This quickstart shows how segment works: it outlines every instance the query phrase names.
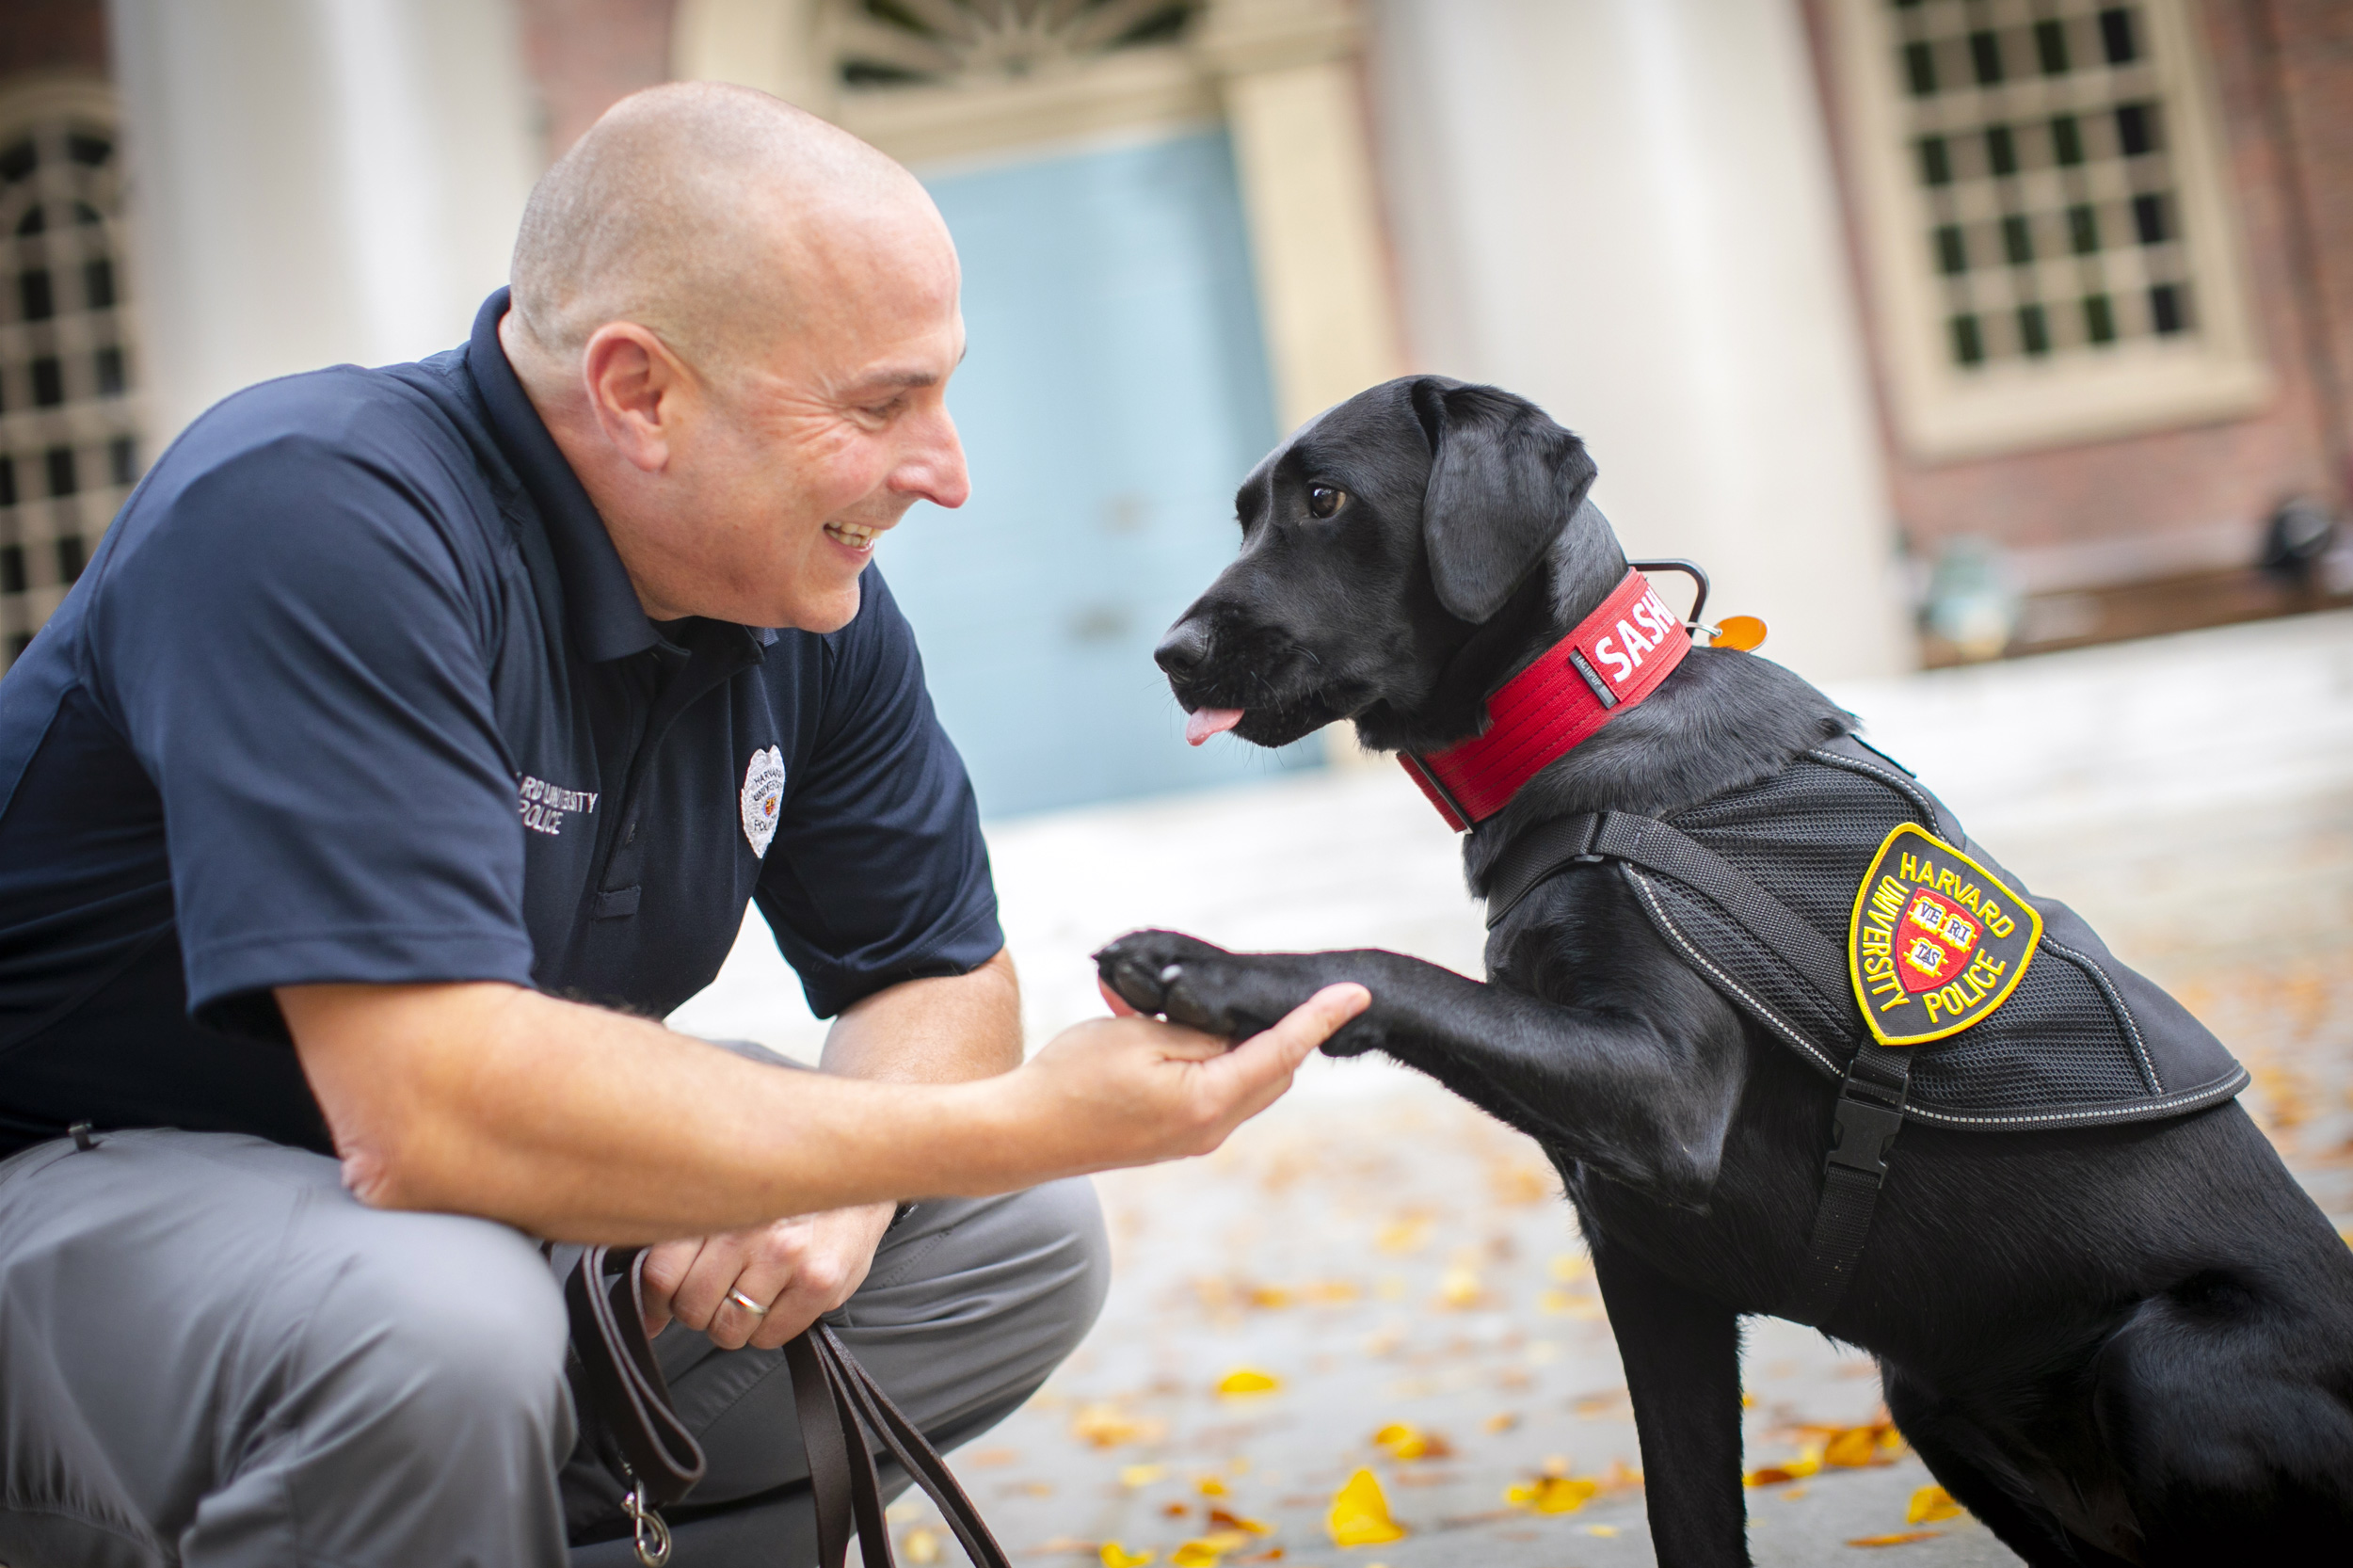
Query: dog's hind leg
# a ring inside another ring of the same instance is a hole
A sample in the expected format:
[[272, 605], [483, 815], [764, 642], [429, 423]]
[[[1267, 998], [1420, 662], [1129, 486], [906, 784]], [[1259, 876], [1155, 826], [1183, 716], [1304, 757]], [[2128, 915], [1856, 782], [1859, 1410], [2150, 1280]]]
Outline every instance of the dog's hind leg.
[[2129, 1568], [2131, 1560], [2110, 1554], [2065, 1528], [2034, 1494], [2031, 1486], [2016, 1471], [1999, 1443], [1977, 1422], [1932, 1389], [1882, 1360], [1883, 1396], [1898, 1430], [1949, 1495], [2032, 1568]]
[[2344, 1298], [2289, 1301], [2253, 1272], [2215, 1270], [2142, 1302], [2099, 1353], [2094, 1401], [2098, 1427], [2126, 1481], [2150, 1565], [2210, 1563], [2232, 1559], [2296, 1560], [2317, 1542], [2353, 1543], [2353, 1335]]
[[1619, 1244], [1592, 1236], [1594, 1269], [1626, 1374], [1643, 1463], [1646, 1508], [1657, 1560], [1662, 1568], [1724, 1568], [1750, 1563], [1745, 1532], [1737, 1316], [1731, 1308], [1673, 1280]]

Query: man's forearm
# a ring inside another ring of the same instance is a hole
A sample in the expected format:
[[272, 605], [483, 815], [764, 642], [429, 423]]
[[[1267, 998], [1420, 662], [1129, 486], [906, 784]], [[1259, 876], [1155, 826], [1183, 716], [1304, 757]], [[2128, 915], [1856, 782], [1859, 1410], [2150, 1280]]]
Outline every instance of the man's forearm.
[[499, 984], [411, 987], [332, 986], [288, 988], [280, 993], [307, 1071], [330, 1121], [353, 1190], [373, 1204], [476, 1213], [560, 1240], [630, 1241], [732, 1229], [787, 1215], [926, 1194], [999, 1190], [1028, 1179], [1007, 1156], [1021, 1144], [1008, 1096], [982, 1085], [882, 1085], [829, 1074], [779, 1073], [650, 1023]]
[[346, 1184], [371, 1205], [479, 1214], [551, 1239], [635, 1242], [734, 1230], [791, 1216], [912, 1197], [1000, 1193], [1058, 1176], [1206, 1152], [1283, 1091], [1302, 1059], [1367, 1001], [1361, 987], [1334, 986], [1240, 1047], [1135, 1016], [1073, 1025], [1019, 1069], [963, 1083], [874, 1082], [830, 1073], [780, 1072], [647, 1022], [498, 984], [405, 985], [334, 984], [281, 987], [278, 993], [303, 1067], [344, 1160]]
[[1002, 951], [966, 975], [907, 981], [868, 997], [844, 1011], [829, 1032], [821, 1063], [825, 1071], [856, 1078], [905, 1082], [952, 1082], [995, 1076], [1018, 1066], [1023, 1059], [1018, 983], [1009, 952]]

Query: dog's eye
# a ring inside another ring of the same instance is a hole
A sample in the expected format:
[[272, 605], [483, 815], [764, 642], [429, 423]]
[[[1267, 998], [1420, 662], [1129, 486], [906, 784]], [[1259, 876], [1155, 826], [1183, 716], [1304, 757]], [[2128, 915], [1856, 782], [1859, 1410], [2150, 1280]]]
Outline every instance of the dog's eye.
[[1327, 519], [1335, 515], [1345, 504], [1348, 498], [1346, 492], [1328, 486], [1318, 485], [1310, 487], [1307, 492], [1308, 510], [1314, 518]]

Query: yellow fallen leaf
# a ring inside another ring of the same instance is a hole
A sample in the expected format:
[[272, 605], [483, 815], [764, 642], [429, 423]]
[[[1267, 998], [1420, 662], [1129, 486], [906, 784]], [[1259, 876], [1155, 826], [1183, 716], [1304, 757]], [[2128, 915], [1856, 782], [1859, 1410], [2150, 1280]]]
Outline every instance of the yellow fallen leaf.
[[1451, 1457], [1453, 1451], [1449, 1443], [1442, 1434], [1425, 1432], [1408, 1423], [1389, 1423], [1375, 1432], [1371, 1441], [1393, 1458], [1400, 1461]]
[[1512, 1162], [1491, 1166], [1489, 1176], [1493, 1194], [1498, 1203], [1519, 1205], [1540, 1202], [1557, 1195], [1556, 1179], [1548, 1169], [1529, 1163]]
[[1546, 1289], [1539, 1295], [1539, 1309], [1549, 1314], [1559, 1314], [1567, 1312], [1575, 1299], [1569, 1292], [1558, 1289]]
[[1212, 1507], [1209, 1512], [1209, 1522], [1226, 1531], [1240, 1531], [1245, 1536], [1263, 1536], [1274, 1533], [1277, 1527], [1266, 1522], [1238, 1515], [1223, 1508]]
[[1215, 1475], [1201, 1476], [1196, 1481], [1196, 1488], [1200, 1495], [1207, 1496], [1223, 1496], [1228, 1495], [1229, 1490], [1224, 1481]]
[[902, 1541], [902, 1549], [907, 1561], [920, 1566], [939, 1562], [942, 1554], [938, 1533], [929, 1528], [919, 1528], [908, 1531]]
[[1939, 1537], [1945, 1532], [1934, 1530], [1914, 1530], [1849, 1539], [1845, 1544], [1855, 1547], [1881, 1547], [1911, 1544]]
[[1222, 1555], [1219, 1549], [1207, 1541], [1190, 1541], [1181, 1544], [1170, 1555], [1170, 1568], [1216, 1568]]
[[1485, 1293], [1477, 1271], [1458, 1265], [1448, 1270], [1441, 1281], [1439, 1298], [1442, 1304], [1450, 1308], [1463, 1309], [1477, 1305], [1484, 1299]]
[[1335, 1496], [1328, 1514], [1327, 1527], [1335, 1544], [1344, 1547], [1382, 1544], [1402, 1539], [1410, 1532], [1393, 1518], [1377, 1478], [1368, 1469], [1359, 1468]]
[[1620, 1533], [1619, 1527], [1609, 1525], [1596, 1524], [1584, 1527], [1584, 1533], [1590, 1536], [1606, 1539], [1613, 1538]]
[[1960, 1516], [1964, 1512], [1943, 1487], [1929, 1483], [1919, 1488], [1911, 1496], [1905, 1522], [1915, 1525], [1937, 1522]]
[[1599, 1482], [1593, 1479], [1548, 1475], [1507, 1488], [1504, 1499], [1513, 1506], [1543, 1514], [1566, 1513], [1581, 1509], [1599, 1490]]
[[1843, 1430], [1830, 1437], [1823, 1449], [1823, 1464], [1835, 1467], [1861, 1467], [1869, 1465], [1878, 1454], [1877, 1432], [1869, 1426]]
[[1162, 1478], [1167, 1472], [1166, 1465], [1155, 1464], [1140, 1464], [1126, 1466], [1120, 1469], [1118, 1476], [1122, 1484], [1130, 1488], [1138, 1488], [1149, 1485]]
[[1072, 1434], [1098, 1448], [1112, 1448], [1127, 1442], [1152, 1440], [1165, 1433], [1165, 1422], [1130, 1417], [1112, 1404], [1098, 1403], [1082, 1406], [1074, 1418], [1070, 1430]]
[[1250, 1288], [1245, 1296], [1251, 1305], [1264, 1309], [1277, 1310], [1287, 1308], [1296, 1304], [1298, 1298], [1293, 1291], [1280, 1287], [1257, 1286]]
[[1566, 1254], [1554, 1256], [1548, 1266], [1551, 1277], [1561, 1282], [1571, 1282], [1589, 1276], [1592, 1272], [1590, 1259], [1582, 1255]]
[[1520, 1417], [1515, 1412], [1500, 1412], [1487, 1417], [1482, 1424], [1482, 1430], [1490, 1433], [1499, 1433], [1513, 1429], [1519, 1423]]
[[1216, 1385], [1216, 1392], [1223, 1397], [1251, 1396], [1274, 1392], [1282, 1387], [1281, 1380], [1274, 1375], [1256, 1368], [1242, 1368], [1228, 1372]]
[[1797, 1458], [1777, 1465], [1761, 1467], [1747, 1473], [1744, 1483], [1751, 1487], [1781, 1484], [1816, 1474], [1822, 1468], [1822, 1448], [1817, 1445], [1808, 1445]]
[[1746, 1409], [1754, 1408], [1757, 1402], [1754, 1395], [1747, 1390], [1743, 1389], [1740, 1396], [1741, 1408]]
[[1428, 1241], [1433, 1226], [1431, 1220], [1426, 1216], [1408, 1214], [1389, 1223], [1376, 1234], [1375, 1244], [1384, 1253], [1401, 1254], [1416, 1251]]
[[1810, 1489], [1804, 1485], [1795, 1485], [1780, 1494], [1783, 1501], [1787, 1502], [1799, 1500], [1808, 1496]]
[[1602, 1480], [1604, 1491], [1615, 1491], [1641, 1487], [1645, 1481], [1642, 1472], [1626, 1465], [1622, 1459], [1613, 1459]]
[[1117, 1541], [1107, 1541], [1102, 1544], [1097, 1554], [1102, 1568], [1144, 1568], [1154, 1561], [1157, 1554], [1150, 1551], [1129, 1552]]

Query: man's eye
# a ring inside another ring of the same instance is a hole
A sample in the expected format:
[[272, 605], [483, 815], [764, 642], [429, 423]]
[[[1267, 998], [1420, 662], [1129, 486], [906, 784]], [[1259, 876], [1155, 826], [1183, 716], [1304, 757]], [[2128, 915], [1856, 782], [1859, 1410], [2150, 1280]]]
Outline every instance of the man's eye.
[[1316, 519], [1327, 519], [1335, 515], [1348, 501], [1346, 492], [1328, 486], [1317, 485], [1309, 488], [1307, 493], [1308, 511]]

